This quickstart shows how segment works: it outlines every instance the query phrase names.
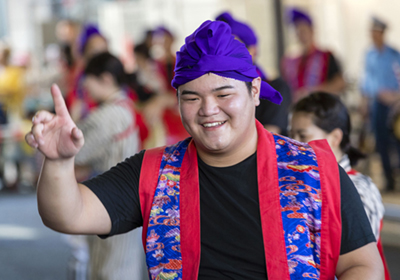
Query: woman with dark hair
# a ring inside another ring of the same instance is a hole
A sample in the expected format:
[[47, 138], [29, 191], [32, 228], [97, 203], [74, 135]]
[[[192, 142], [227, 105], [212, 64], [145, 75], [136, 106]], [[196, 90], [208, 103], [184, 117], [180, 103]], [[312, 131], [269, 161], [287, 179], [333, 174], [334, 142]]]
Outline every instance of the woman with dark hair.
[[[108, 53], [100, 53], [91, 59], [84, 70], [84, 88], [97, 105], [84, 120], [77, 124], [85, 138], [85, 144], [75, 158], [75, 164], [84, 170], [90, 169], [91, 176], [102, 173], [136, 153], [140, 151], [140, 130], [137, 124], [134, 105], [124, 90], [125, 82], [125, 74], [123, 65], [116, 57]], [[141, 230], [135, 230], [128, 233], [112, 237], [102, 240], [96, 236], [89, 236], [90, 274], [90, 279], [133, 279], [147, 279], [147, 275], [144, 254], [141, 248]], [[109, 188], [109, 192], [116, 191]]]
[[319, 139], [326, 139], [330, 146], [340, 166], [346, 171], [359, 193], [376, 239], [378, 243], [378, 248], [385, 266], [386, 274], [386, 279], [390, 279], [384, 258], [382, 246], [380, 238], [380, 233], [384, 212], [384, 208], [379, 190], [373, 182], [371, 178], [353, 169], [358, 160], [365, 157], [362, 153], [352, 146], [350, 142], [351, 124], [350, 117], [346, 107], [337, 96], [323, 92], [314, 92], [294, 105], [292, 112], [290, 134], [292, 138], [301, 142], [307, 142]]

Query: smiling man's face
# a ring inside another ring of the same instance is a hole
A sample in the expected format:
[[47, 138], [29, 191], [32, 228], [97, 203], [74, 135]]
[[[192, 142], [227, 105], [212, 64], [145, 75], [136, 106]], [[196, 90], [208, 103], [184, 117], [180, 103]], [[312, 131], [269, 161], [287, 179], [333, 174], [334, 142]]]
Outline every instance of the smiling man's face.
[[215, 74], [210, 73], [202, 76], [183, 85], [178, 88], [178, 94], [181, 117], [184, 126], [188, 132], [194, 139], [199, 154], [220, 154], [228, 155], [237, 153], [238, 149], [245, 149], [257, 136], [255, 125], [255, 108], [259, 103], [260, 78], [255, 79], [250, 93], [245, 82], [229, 78], [222, 77]]

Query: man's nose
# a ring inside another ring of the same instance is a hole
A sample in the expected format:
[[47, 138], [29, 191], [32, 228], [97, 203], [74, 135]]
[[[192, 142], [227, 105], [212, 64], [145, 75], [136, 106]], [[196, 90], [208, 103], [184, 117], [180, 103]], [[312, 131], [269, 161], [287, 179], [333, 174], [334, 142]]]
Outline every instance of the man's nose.
[[217, 114], [220, 111], [218, 102], [215, 97], [208, 97], [203, 99], [199, 113], [202, 116], [209, 116]]

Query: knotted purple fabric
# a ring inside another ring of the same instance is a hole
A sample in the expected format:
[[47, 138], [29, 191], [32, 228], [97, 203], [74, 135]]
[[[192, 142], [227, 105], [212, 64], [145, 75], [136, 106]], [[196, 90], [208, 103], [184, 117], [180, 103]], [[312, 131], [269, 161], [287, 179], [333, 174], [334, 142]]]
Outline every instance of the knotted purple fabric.
[[[198, 78], [208, 73], [213, 73], [220, 76], [234, 79], [246, 82], [250, 82], [259, 76], [257, 72], [256, 67], [252, 62], [252, 58], [244, 44], [235, 39], [228, 24], [221, 21], [206, 21], [192, 34], [185, 39], [185, 43], [177, 53], [175, 69], [175, 76], [171, 83], [174, 88], [178, 88], [179, 86]], [[260, 98], [267, 99], [276, 104], [280, 104], [282, 100], [280, 93], [263, 80], [261, 83]]]
[[242, 22], [235, 20], [230, 13], [226, 12], [223, 13], [216, 17], [216, 20], [222, 21], [226, 22], [231, 28], [233, 36], [234, 35], [243, 42], [246, 46], [250, 46], [257, 45], [257, 38], [252, 28], [246, 24]]

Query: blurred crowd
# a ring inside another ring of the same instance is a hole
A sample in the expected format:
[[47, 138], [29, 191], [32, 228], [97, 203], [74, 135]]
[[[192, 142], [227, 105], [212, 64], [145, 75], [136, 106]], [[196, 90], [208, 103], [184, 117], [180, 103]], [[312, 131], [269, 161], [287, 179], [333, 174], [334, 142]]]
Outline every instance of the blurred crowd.
[[[18, 66], [12, 60], [12, 49], [3, 42], [0, 46], [0, 138], [2, 156], [0, 161], [1, 189], [12, 189], [20, 191], [33, 190], [37, 179], [41, 157], [23, 141], [23, 135], [30, 130], [30, 122], [35, 112], [42, 109], [53, 110], [49, 90], [51, 83], [58, 83], [71, 116], [84, 133], [86, 144], [77, 158], [76, 174], [81, 181], [108, 169], [130, 155], [147, 148], [164, 145], [170, 145], [189, 136], [181, 123], [175, 89], [170, 85], [174, 76], [175, 58], [173, 47], [175, 35], [163, 25], [151, 30], [144, 30], [144, 40], [131, 48], [132, 62], [110, 54], [108, 39], [94, 23], [81, 24], [72, 20], [60, 20], [55, 28], [58, 43], [47, 46], [44, 52], [45, 61], [44, 65], [37, 65], [28, 59]], [[284, 100], [280, 106], [263, 99], [256, 112], [257, 119], [270, 131], [288, 136], [297, 137], [302, 141], [307, 141], [310, 132], [307, 127], [294, 131], [290, 123], [294, 105], [314, 92], [325, 92], [333, 94], [345, 103], [348, 89], [341, 64], [331, 51], [322, 49], [314, 42], [314, 22], [305, 12], [293, 9], [284, 20], [295, 29], [301, 49], [301, 55], [282, 57], [280, 73], [282, 77], [270, 77], [257, 62], [257, 36], [249, 24], [236, 20], [230, 13], [222, 13], [215, 19], [227, 22], [231, 27], [233, 35], [247, 46], [261, 77], [282, 94]], [[385, 43], [385, 32], [388, 27], [383, 19], [372, 18], [370, 28], [371, 48], [365, 51], [364, 79], [356, 86], [361, 94], [358, 106], [349, 108], [353, 129], [352, 135], [348, 126], [348, 146], [343, 152], [348, 154], [351, 145], [366, 155], [376, 152], [379, 156], [383, 172], [380, 191], [395, 191], [399, 183], [395, 175], [400, 163], [400, 52]], [[82, 244], [78, 239], [70, 240], [76, 249], [73, 267], [76, 279], [78, 274], [86, 275], [86, 266], [75, 264], [89, 262], [87, 255], [79, 250], [91, 250], [91, 256], [97, 255], [92, 250], [100, 250], [93, 240]], [[324, 105], [315, 109], [319, 118], [330, 102]], [[330, 134], [337, 127], [328, 126], [323, 130]], [[135, 238], [139, 244], [140, 234], [134, 232]], [[92, 268], [105, 266], [91, 263]], [[110, 139], [114, 139], [113, 146], [108, 145]], [[378, 233], [381, 214], [376, 227]], [[371, 175], [369, 170], [364, 168], [364, 172]], [[325, 123], [323, 115], [319, 123]]]
[[[43, 66], [28, 60], [22, 64], [10, 61], [12, 50], [4, 42], [0, 47], [0, 116], [2, 147], [1, 178], [2, 184], [0, 188], [18, 189], [22, 190], [34, 186], [38, 172], [35, 168], [39, 159], [33, 160], [34, 152], [24, 144], [22, 137], [29, 127], [29, 123], [35, 112], [42, 109], [53, 110], [49, 90], [52, 83], [58, 84], [64, 96], [66, 104], [74, 121], [79, 123], [88, 117], [100, 104], [89, 91], [96, 91], [86, 77], [85, 70], [91, 59], [102, 53], [109, 52], [109, 42], [96, 25], [90, 23], [83, 24], [70, 20], [60, 20], [55, 27], [58, 43], [47, 46], [44, 52], [45, 61]], [[175, 57], [172, 47], [175, 37], [167, 28], [161, 26], [153, 30], [146, 31], [145, 39], [130, 50], [135, 60], [124, 63], [123, 73], [112, 73], [118, 76], [118, 82], [121, 90], [131, 102], [135, 123], [139, 131], [139, 143], [137, 147], [146, 148], [173, 143], [188, 136], [180, 121], [175, 90], [171, 85], [171, 81], [174, 75]], [[31, 163], [31, 170], [26, 171], [25, 176], [22, 165], [28, 158]]]

